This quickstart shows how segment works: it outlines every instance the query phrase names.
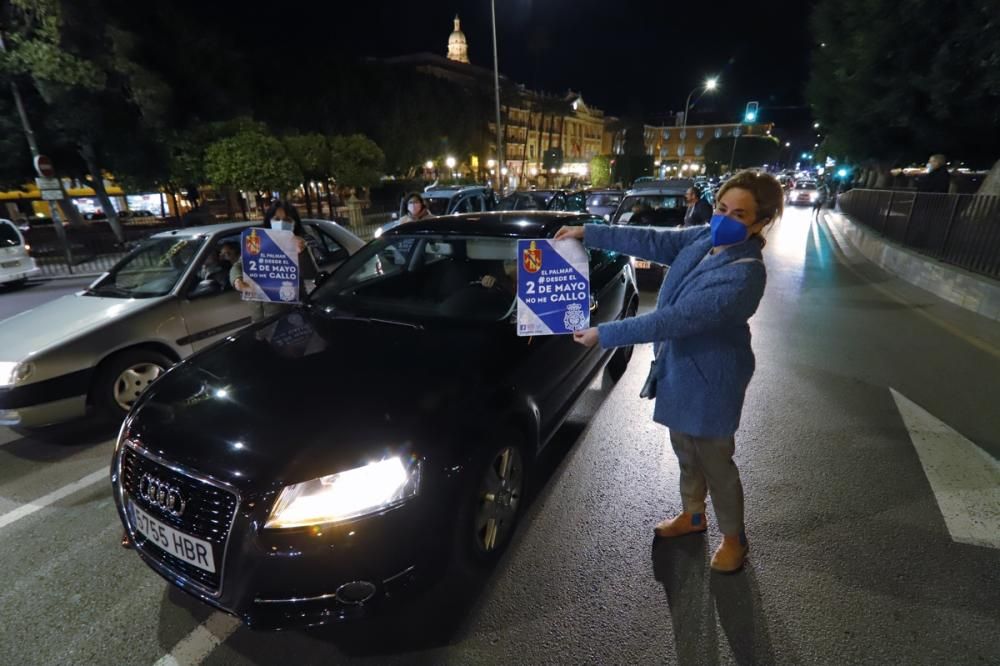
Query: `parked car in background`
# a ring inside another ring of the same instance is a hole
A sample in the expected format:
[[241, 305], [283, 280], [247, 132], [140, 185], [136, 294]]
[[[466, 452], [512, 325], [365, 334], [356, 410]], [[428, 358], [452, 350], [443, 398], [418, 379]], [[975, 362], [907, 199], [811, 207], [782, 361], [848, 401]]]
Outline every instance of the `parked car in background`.
[[[495, 192], [489, 187], [476, 185], [472, 186], [462, 185], [454, 186], [436, 186], [427, 188], [421, 195], [432, 215], [437, 216], [491, 211], [497, 208], [498, 198]], [[407, 214], [407, 195], [400, 199], [398, 211], [392, 214], [393, 219], [374, 232], [374, 237], [378, 238], [384, 233], [400, 224], [399, 220]]]
[[502, 211], [532, 210], [543, 211], [568, 211], [568, 199], [569, 193], [564, 190], [548, 189], [550, 190], [521, 190], [513, 192], [501, 199], [496, 209]]
[[624, 191], [612, 189], [587, 189], [572, 193], [569, 197], [570, 207], [574, 210], [581, 210], [576, 206], [582, 206], [582, 210], [601, 217], [607, 220], [613, 215], [624, 196]]
[[30, 247], [25, 241], [24, 237], [16, 224], [9, 219], [0, 219], [0, 285], [22, 285], [32, 276], [39, 272], [35, 261], [29, 254]]
[[[674, 227], [683, 225], [686, 209], [685, 192], [693, 185], [693, 181], [688, 179], [670, 179], [643, 183], [640, 187], [627, 191], [611, 219], [611, 223], [633, 226]], [[658, 285], [665, 274], [665, 266], [643, 259], [633, 259], [636, 278], [641, 286]]]
[[806, 180], [802, 179], [796, 181], [793, 187], [788, 191], [786, 203], [790, 205], [811, 205], [819, 199], [820, 195], [818, 184], [813, 180]]
[[[308, 626], [370, 616], [401, 595], [443, 575], [475, 580], [500, 558], [515, 531], [536, 461], [578, 399], [605, 366], [614, 380], [626, 370], [632, 347], [613, 350], [577, 345], [569, 335], [517, 336], [516, 295], [507, 270], [518, 266], [518, 239], [551, 238], [561, 226], [604, 221], [586, 214], [520, 212], [433, 217], [399, 226], [365, 246], [312, 294], [308, 305], [243, 331], [177, 366], [141, 396], [124, 422], [113, 456], [111, 480], [116, 506], [138, 557], [172, 585], [258, 629]], [[635, 316], [639, 301], [627, 256], [592, 249], [590, 256], [590, 325]], [[484, 287], [483, 275], [493, 275], [497, 283]]]
[[[243, 300], [228, 282], [228, 270], [216, 260], [222, 242], [239, 241], [241, 232], [254, 224], [239, 222], [161, 232], [146, 239], [89, 287], [0, 321], [0, 424], [24, 431], [93, 414], [105, 421], [120, 420], [149, 384], [176, 362], [251, 323], [261, 310]], [[330, 221], [302, 220], [312, 238], [320, 270], [330, 272], [365, 244], [352, 233]]]

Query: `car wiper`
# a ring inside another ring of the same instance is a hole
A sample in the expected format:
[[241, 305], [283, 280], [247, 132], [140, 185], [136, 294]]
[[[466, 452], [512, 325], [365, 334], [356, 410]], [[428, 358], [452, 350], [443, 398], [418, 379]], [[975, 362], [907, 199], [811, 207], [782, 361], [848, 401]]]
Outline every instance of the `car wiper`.
[[111, 285], [103, 285], [94, 289], [88, 287], [85, 291], [85, 293], [96, 296], [128, 297], [132, 297], [132, 292], [122, 288]]

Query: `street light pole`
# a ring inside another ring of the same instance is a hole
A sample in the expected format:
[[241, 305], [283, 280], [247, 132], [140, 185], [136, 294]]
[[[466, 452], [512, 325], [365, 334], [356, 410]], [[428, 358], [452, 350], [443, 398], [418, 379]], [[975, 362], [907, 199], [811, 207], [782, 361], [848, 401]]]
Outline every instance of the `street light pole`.
[[688, 116], [691, 98], [695, 92], [704, 89], [705, 92], [714, 90], [717, 86], [717, 78], [713, 77], [706, 80], [706, 82], [702, 85], [696, 86], [689, 94], [686, 101], [681, 134], [682, 145], [686, 145], [686, 131], [688, 123]]
[[[492, 38], [494, 65], [495, 102], [496, 120], [496, 138], [497, 160], [500, 170], [505, 163], [503, 149], [500, 104], [500, 94], [496, 29], [495, 8], [495, 0], [491, 0], [491, 12]], [[500, 182], [501, 186], [500, 190], [503, 191], [503, 187], [502, 170], [501, 173]]]

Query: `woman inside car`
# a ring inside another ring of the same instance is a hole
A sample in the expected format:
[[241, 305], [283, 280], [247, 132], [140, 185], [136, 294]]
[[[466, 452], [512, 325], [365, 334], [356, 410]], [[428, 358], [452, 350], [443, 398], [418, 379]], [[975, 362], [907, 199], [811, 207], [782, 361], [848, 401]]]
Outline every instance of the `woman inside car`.
[[422, 195], [416, 192], [407, 195], [407, 214], [400, 218], [400, 223], [405, 223], [420, 220], [432, 216], [432, 215]]
[[742, 569], [748, 549], [744, 520], [744, 498], [740, 476], [732, 457], [745, 393], [755, 367], [748, 320], [755, 312], [763, 294], [767, 274], [762, 258], [763, 232], [782, 215], [784, 193], [778, 181], [768, 174], [746, 171], [734, 175], [720, 189], [710, 226], [660, 229], [592, 224], [559, 229], [555, 239], [577, 238], [589, 247], [601, 248], [669, 265], [654, 311], [637, 317], [607, 323], [573, 334], [579, 344], [607, 348], [654, 342], [655, 360], [650, 376], [655, 383], [654, 421], [668, 427], [670, 440], [679, 462], [683, 512], [656, 525], [654, 532], [659, 537], [671, 538], [706, 531], [705, 500], [710, 492], [723, 540], [710, 562], [713, 570], [730, 573]]

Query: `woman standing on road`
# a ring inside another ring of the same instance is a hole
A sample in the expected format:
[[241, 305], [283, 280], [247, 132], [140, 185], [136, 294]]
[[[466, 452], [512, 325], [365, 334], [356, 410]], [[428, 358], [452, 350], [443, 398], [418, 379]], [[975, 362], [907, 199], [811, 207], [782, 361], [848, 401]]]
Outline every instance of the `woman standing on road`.
[[766, 273], [761, 251], [765, 243], [761, 233], [783, 213], [783, 189], [776, 179], [767, 174], [745, 171], [735, 175], [721, 187], [710, 226], [670, 229], [590, 224], [559, 229], [555, 239], [578, 238], [587, 245], [670, 265], [653, 312], [577, 332], [573, 338], [582, 345], [608, 348], [652, 342], [656, 345], [655, 365], [650, 372], [656, 383], [654, 421], [669, 427], [671, 443], [679, 461], [683, 512], [656, 525], [656, 536], [675, 537], [706, 530], [705, 501], [710, 491], [723, 539], [710, 564], [714, 570], [732, 573], [742, 568], [748, 549], [744, 526], [744, 498], [739, 473], [733, 460], [736, 433], [747, 387], [755, 369], [748, 319], [755, 313], [764, 291]]

